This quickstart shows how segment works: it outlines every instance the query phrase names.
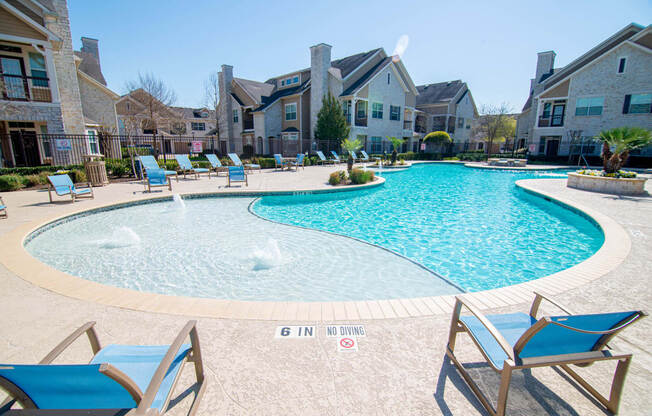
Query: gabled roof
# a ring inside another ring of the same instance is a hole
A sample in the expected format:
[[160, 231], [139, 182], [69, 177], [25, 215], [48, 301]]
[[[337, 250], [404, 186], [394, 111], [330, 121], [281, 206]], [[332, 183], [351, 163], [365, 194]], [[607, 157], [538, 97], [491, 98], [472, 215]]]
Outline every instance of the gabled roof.
[[382, 50], [382, 48], [377, 48], [372, 50], [365, 52], [360, 53], [343, 58], [337, 60], [331, 61], [331, 66], [340, 70], [343, 79], [360, 65], [373, 55], [378, 52]]
[[106, 87], [107, 84], [101, 70], [100, 64], [96, 57], [91, 54], [91, 53], [79, 51], [74, 51], [74, 55], [81, 59], [78, 69], [91, 77]]
[[364, 74], [355, 82], [339, 96], [348, 96], [352, 94], [356, 91], [361, 88], [377, 74], [381, 71], [388, 65], [392, 62], [392, 58], [386, 57]]
[[278, 90], [271, 95], [267, 97], [263, 97], [263, 104], [254, 110], [254, 112], [262, 111], [269, 107], [275, 102], [283, 97], [284, 97], [300, 93], [302, 93], [308, 89], [310, 85], [310, 79], [298, 86], [284, 89]]
[[236, 94], [232, 93], [231, 94], [231, 95], [236, 101], [240, 106], [245, 106], [245, 105]]
[[[215, 119], [215, 111], [204, 108], [198, 108], [180, 107], [172, 106], [171, 109], [175, 111], [185, 119], [191, 119], [206, 120]], [[197, 112], [205, 111], [208, 113], [208, 117], [204, 118], [197, 116]]]
[[456, 80], [452, 81], [421, 85], [416, 87], [419, 94], [416, 98], [416, 106], [421, 105], [445, 103], [449, 102], [464, 88], [466, 88], [466, 84], [460, 80]]
[[240, 78], [233, 78], [233, 80], [239, 84], [242, 88], [255, 102], [260, 103], [263, 96], [269, 96], [272, 92], [274, 90], [275, 86], [271, 84]]

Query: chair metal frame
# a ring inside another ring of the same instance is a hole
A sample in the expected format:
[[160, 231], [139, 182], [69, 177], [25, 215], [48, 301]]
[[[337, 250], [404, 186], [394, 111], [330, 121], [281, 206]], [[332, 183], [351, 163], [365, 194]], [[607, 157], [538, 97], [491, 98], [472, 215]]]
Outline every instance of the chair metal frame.
[[[14, 415], [30, 415], [66, 416], [85, 415], [106, 416], [111, 415], [140, 416], [154, 416], [166, 413], [170, 399], [185, 365], [189, 362], [194, 363], [196, 379], [199, 387], [188, 415], [193, 416], [196, 412], [204, 393], [206, 384], [197, 329], [195, 320], [191, 320], [184, 326], [168, 349], [152, 378], [145, 392], [142, 392], [136, 383], [124, 373], [110, 364], [102, 364], [99, 371], [114, 380], [127, 390], [137, 404], [137, 408], [129, 409], [81, 409], [77, 410], [63, 409], [38, 409], [26, 393], [18, 386], [4, 378], [0, 376], [0, 387], [10, 395], [0, 406], [0, 414], [9, 416]], [[94, 327], [96, 322], [92, 321], [86, 323], [73, 332], [45, 356], [38, 364], [43, 365], [51, 364], [64, 350], [83, 334], [87, 335], [94, 356], [101, 350], [101, 345]], [[150, 408], [167, 373], [183, 343], [189, 336], [191, 343], [191, 349], [184, 359], [162, 407], [163, 412]], [[10, 409], [15, 402], [21, 405], [22, 409]]]
[[[67, 186], [68, 188], [68, 193], [60, 194], [56, 191], [56, 187], [52, 183], [48, 177], [48, 192], [50, 204], [54, 202], [52, 195], [52, 191], [54, 190], [57, 196], [64, 196], [70, 193], [71, 197], [71, 202], [74, 203], [77, 198], [87, 198], [94, 199], [94, 193], [93, 188], [90, 182], [85, 182], [75, 183], [71, 186]], [[90, 189], [90, 193], [80, 194], [78, 195], [73, 192], [73, 188], [77, 190], [77, 185], [83, 185], [78, 189], [83, 189], [87, 188]]]
[[[547, 316], [543, 316], [528, 329], [512, 347], [496, 328], [479, 310], [469, 303], [461, 296], [457, 296], [452, 316], [446, 353], [480, 402], [491, 415], [501, 416], [505, 415], [509, 387], [513, 370], [517, 370], [541, 367], [559, 366], [611, 412], [617, 413], [626, 374], [632, 357], [632, 353], [625, 353], [612, 350], [607, 344], [617, 333], [642, 317], [648, 316], [645, 312], [639, 311], [636, 316], [618, 324], [615, 328], [603, 332], [587, 331], [555, 323]], [[461, 332], [471, 332], [460, 319], [462, 307], [468, 309], [480, 322], [495, 339], [507, 356], [502, 369], [496, 368], [475, 337], [470, 336], [492, 369], [501, 375], [501, 380], [496, 408], [494, 407], [472, 379], [454, 353], [457, 334]], [[546, 326], [551, 324], [560, 326], [582, 333], [603, 334], [591, 351], [578, 353], [524, 358], [518, 356], [531, 339]], [[590, 365], [598, 361], [609, 361], [617, 359], [618, 363], [612, 380], [609, 398], [603, 396], [583, 378], [568, 366], [572, 364], [582, 367]], [[529, 314], [535, 320], [541, 303], [544, 299], [569, 315], [574, 314], [568, 309], [544, 295], [534, 292], [535, 296]]]

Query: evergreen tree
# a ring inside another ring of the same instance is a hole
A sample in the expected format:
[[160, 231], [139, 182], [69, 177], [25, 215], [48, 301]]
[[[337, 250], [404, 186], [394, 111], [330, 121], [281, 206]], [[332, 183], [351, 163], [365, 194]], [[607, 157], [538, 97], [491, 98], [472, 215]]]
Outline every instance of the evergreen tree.
[[342, 107], [339, 101], [329, 92], [327, 96], [325, 95], [322, 100], [322, 107], [318, 113], [318, 117], [315, 132], [315, 138], [319, 140], [340, 140], [348, 137], [350, 129], [346, 122]]

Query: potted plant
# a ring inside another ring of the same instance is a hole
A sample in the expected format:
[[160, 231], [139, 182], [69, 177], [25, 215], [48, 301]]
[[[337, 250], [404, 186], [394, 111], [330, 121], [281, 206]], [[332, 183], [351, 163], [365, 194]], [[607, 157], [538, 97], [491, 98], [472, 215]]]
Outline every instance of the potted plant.
[[341, 143], [341, 147], [343, 151], [347, 152], [347, 169], [349, 173], [352, 170], [354, 161], [352, 157], [351, 152], [357, 152], [362, 146], [362, 142], [358, 139], [351, 140], [349, 139], [344, 139]]
[[626, 163], [631, 151], [644, 147], [652, 143], [652, 133], [648, 130], [636, 127], [620, 127], [601, 132], [596, 138], [603, 142], [602, 156], [603, 164], [603, 171], [584, 169], [568, 175], [567, 186], [575, 188], [600, 192], [627, 195], [634, 195], [644, 193], [645, 178], [638, 178], [635, 172], [621, 170]]

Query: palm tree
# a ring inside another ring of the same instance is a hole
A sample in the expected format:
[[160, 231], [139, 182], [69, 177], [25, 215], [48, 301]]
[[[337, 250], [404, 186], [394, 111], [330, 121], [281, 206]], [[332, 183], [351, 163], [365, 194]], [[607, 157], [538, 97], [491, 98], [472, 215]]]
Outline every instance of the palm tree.
[[630, 151], [652, 144], [652, 133], [644, 128], [634, 127], [621, 127], [602, 131], [596, 138], [603, 141], [603, 147], [602, 154], [604, 173], [616, 173], [626, 164]]
[[401, 138], [397, 138], [393, 136], [388, 136], [388, 138], [392, 144], [393, 150], [391, 156], [391, 165], [395, 165], [397, 159], [398, 153], [398, 151], [404, 142], [405, 140]]
[[341, 144], [341, 148], [348, 153], [347, 164], [347, 170], [350, 172], [353, 166], [353, 159], [350, 152], [354, 152], [358, 150], [363, 146], [361, 140], [357, 139], [352, 140], [348, 139], [344, 139]]

